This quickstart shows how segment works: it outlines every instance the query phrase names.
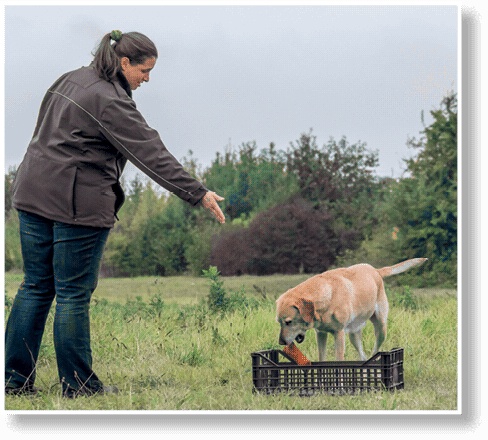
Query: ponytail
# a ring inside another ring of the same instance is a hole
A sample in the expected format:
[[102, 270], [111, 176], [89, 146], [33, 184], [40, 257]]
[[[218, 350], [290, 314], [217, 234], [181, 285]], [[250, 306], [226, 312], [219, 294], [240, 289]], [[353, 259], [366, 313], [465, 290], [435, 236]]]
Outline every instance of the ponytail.
[[149, 38], [142, 34], [137, 32], [122, 33], [121, 31], [115, 30], [103, 37], [94, 55], [93, 64], [100, 77], [108, 81], [114, 80], [120, 70], [120, 58], [125, 57], [129, 58], [131, 65], [143, 64], [147, 58], [157, 58], [158, 54], [157, 50], [153, 42]]
[[93, 64], [100, 77], [108, 81], [110, 81], [114, 79], [120, 67], [120, 63], [119, 59], [114, 50], [111, 44], [111, 33], [104, 35], [99, 45], [97, 50], [94, 55]]

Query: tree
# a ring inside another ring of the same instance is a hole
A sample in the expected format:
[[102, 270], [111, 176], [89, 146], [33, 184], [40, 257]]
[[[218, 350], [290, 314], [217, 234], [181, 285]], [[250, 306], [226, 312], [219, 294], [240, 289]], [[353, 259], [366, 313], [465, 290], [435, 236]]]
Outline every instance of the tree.
[[248, 142], [242, 144], [237, 151], [228, 149], [224, 155], [218, 154], [210, 167], [203, 175], [205, 182], [209, 188], [215, 188], [226, 198], [222, 206], [224, 211], [231, 220], [238, 218], [248, 218], [251, 214], [265, 209], [286, 199], [297, 190], [295, 178], [287, 172], [284, 154], [277, 152], [272, 142], [269, 147], [258, 152], [256, 142]]
[[387, 207], [391, 220], [399, 228], [398, 236], [402, 257], [428, 257], [431, 271], [441, 274], [439, 280], [450, 280], [455, 282], [457, 275], [456, 265], [457, 261], [457, 98], [455, 94], [450, 94], [442, 100], [440, 108], [431, 112], [434, 119], [431, 125], [425, 128], [420, 139], [409, 139], [408, 145], [420, 151], [416, 156], [406, 161], [410, 177], [403, 179], [393, 187]]
[[349, 230], [355, 233], [360, 240], [364, 234], [369, 234], [376, 220], [373, 215], [375, 200], [379, 186], [373, 170], [378, 164], [378, 151], [368, 151], [365, 143], [350, 144], [345, 137], [337, 142], [332, 138], [321, 149], [316, 142], [316, 138], [311, 131], [301, 135], [300, 139], [293, 145], [287, 154], [287, 168], [296, 176], [302, 197], [314, 203], [323, 210], [330, 214], [336, 230]]
[[[230, 156], [226, 156], [225, 165], [234, 167], [238, 191], [231, 193], [239, 200], [243, 199], [248, 203], [252, 213], [248, 227], [235, 227], [222, 233], [213, 243], [210, 263], [217, 266], [226, 275], [244, 273], [254, 274], [312, 272], [325, 270], [348, 249], [354, 249], [358, 247], [365, 235], [370, 235], [375, 219], [374, 203], [380, 187], [373, 173], [378, 163], [378, 154], [367, 150], [365, 143], [349, 144], [345, 138], [337, 142], [333, 139], [321, 148], [317, 145], [315, 136], [310, 132], [302, 135], [288, 152], [277, 153], [273, 144], [259, 155], [255, 155], [255, 144], [241, 147], [239, 160], [231, 160]], [[278, 195], [284, 188], [286, 197], [280, 200]]]
[[15, 176], [17, 172], [17, 167], [10, 167], [8, 172], [5, 176], [4, 198], [5, 206], [4, 205], [5, 211], [5, 219], [7, 219], [12, 208], [12, 187]]
[[17, 167], [10, 167], [8, 172], [5, 176], [4, 199], [5, 206], [4, 207], [5, 224], [4, 237], [5, 251], [4, 255], [5, 259], [5, 270], [8, 271], [14, 269], [21, 270], [23, 266], [20, 243], [19, 224], [17, 213], [12, 208], [12, 187], [15, 176], [17, 172]]
[[324, 211], [316, 208], [313, 203], [298, 196], [291, 199], [286, 203], [277, 205], [255, 216], [248, 227], [234, 227], [222, 234], [216, 239], [212, 248], [211, 259], [211, 264], [217, 266], [223, 275], [238, 275], [246, 273], [259, 275], [279, 273], [313, 273], [325, 271], [334, 261], [337, 255], [350, 246], [357, 238], [349, 231], [342, 231], [338, 234], [332, 227], [331, 216]]
[[150, 180], [142, 180], [137, 174], [126, 189], [126, 200], [118, 215], [119, 219], [111, 232], [105, 249], [101, 271], [104, 275], [116, 276], [139, 275], [141, 270], [145, 269], [140, 258], [142, 253], [141, 232], [147, 221], [163, 209], [166, 203], [166, 197], [157, 194]]

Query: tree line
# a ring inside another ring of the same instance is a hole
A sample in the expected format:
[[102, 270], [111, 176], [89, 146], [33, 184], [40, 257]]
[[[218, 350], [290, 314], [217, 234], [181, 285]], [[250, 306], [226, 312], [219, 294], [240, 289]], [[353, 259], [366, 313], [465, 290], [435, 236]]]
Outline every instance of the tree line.
[[[338, 140], [331, 138], [320, 147], [312, 130], [302, 134], [285, 149], [278, 149], [274, 143], [260, 150], [255, 142], [243, 143], [240, 147], [218, 152], [208, 168], [202, 170], [191, 152], [181, 161], [189, 172], [226, 198], [222, 205], [227, 218], [225, 226], [219, 225], [202, 209], [195, 209], [174, 196], [160, 191], [151, 181], [138, 175], [123, 185], [128, 196], [108, 241], [102, 264], [102, 275], [115, 277], [151, 275], [163, 276], [191, 273], [200, 275], [210, 266], [216, 266], [223, 275], [290, 273], [317, 273], [334, 266], [358, 262], [367, 262], [374, 265], [389, 265], [406, 258], [429, 257], [428, 267], [423, 270], [424, 284], [456, 284], [457, 274], [457, 96], [452, 93], [443, 99], [438, 110], [431, 111], [433, 122], [422, 130], [419, 138], [408, 139], [407, 143], [416, 153], [412, 159], [406, 160], [406, 175], [398, 179], [377, 176], [375, 169], [379, 165], [378, 153], [369, 149], [364, 142], [351, 143], [344, 137]], [[10, 191], [15, 169], [5, 175], [5, 254], [6, 270], [23, 269], [18, 240], [18, 220], [11, 207]]]

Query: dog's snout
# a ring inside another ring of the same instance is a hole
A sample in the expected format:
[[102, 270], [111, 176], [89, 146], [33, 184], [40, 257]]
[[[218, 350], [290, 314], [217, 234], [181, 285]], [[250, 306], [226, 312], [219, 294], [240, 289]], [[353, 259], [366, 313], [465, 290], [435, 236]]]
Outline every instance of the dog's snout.
[[285, 341], [281, 335], [280, 334], [279, 340], [279, 344], [282, 345], [287, 345], [286, 341]]

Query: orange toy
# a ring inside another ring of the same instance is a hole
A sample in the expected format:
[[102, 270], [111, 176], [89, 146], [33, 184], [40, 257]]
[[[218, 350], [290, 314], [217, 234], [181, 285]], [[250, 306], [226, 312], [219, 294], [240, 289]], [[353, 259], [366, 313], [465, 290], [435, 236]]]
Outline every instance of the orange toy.
[[283, 348], [283, 352], [288, 355], [299, 365], [311, 365], [311, 363], [308, 359], [299, 349], [294, 343], [289, 344], [291, 345], [286, 346]]

